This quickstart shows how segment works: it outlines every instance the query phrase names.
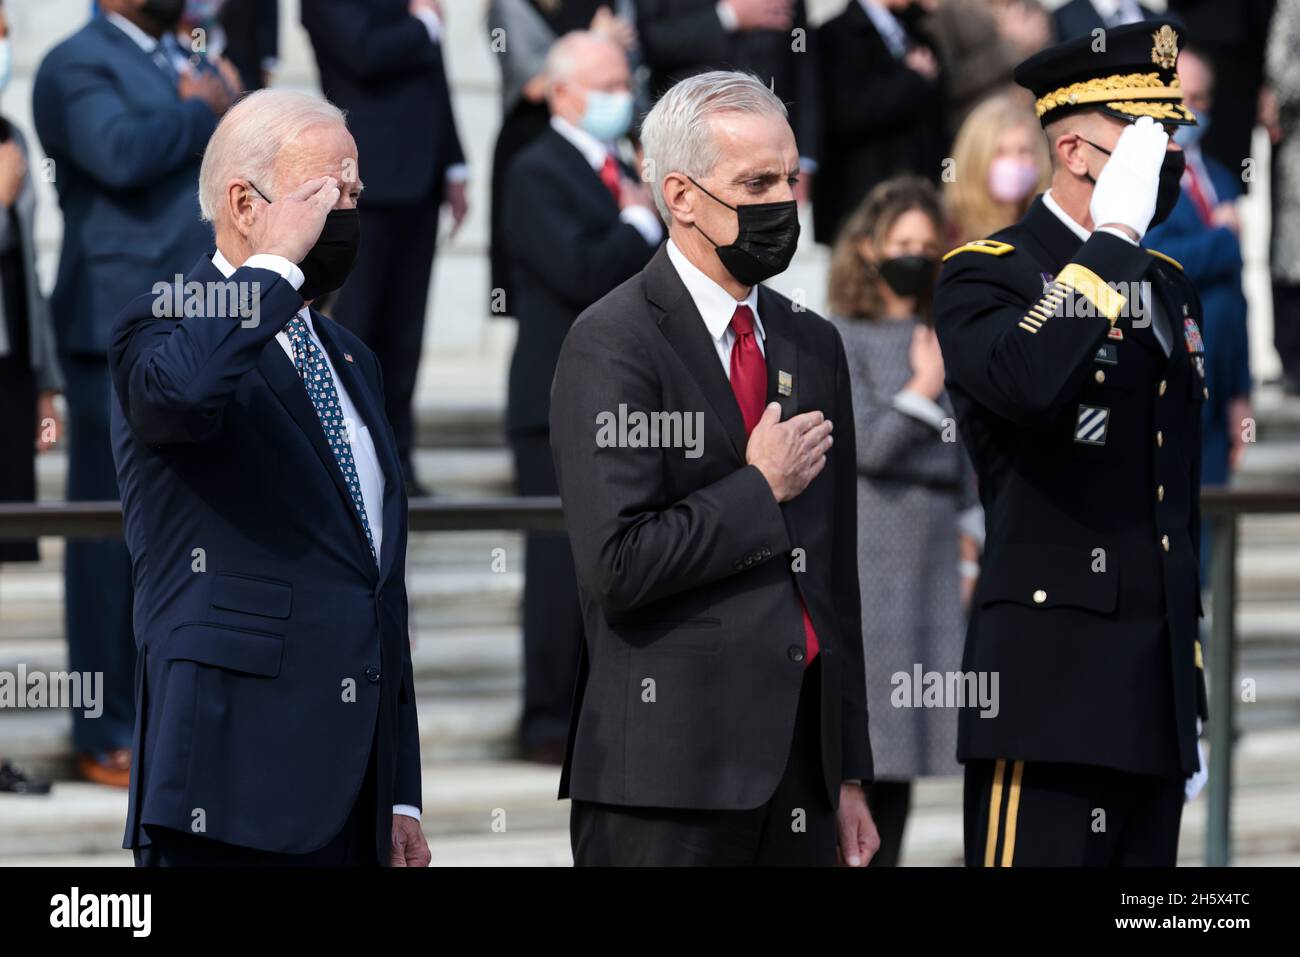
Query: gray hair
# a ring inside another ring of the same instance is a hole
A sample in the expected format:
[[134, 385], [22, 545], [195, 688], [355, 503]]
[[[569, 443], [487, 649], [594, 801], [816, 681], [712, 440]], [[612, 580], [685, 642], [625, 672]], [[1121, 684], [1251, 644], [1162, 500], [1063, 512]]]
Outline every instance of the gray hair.
[[645, 117], [641, 129], [641, 141], [647, 166], [653, 178], [653, 193], [655, 204], [665, 221], [671, 220], [662, 192], [663, 176], [673, 172], [683, 173], [698, 179], [708, 175], [722, 157], [710, 121], [714, 115], [726, 113], [763, 113], [788, 117], [786, 106], [760, 79], [750, 73], [727, 71], [709, 71], [683, 79], [667, 90]]
[[199, 177], [199, 199], [202, 219], [213, 222], [225, 207], [224, 195], [231, 179], [247, 178], [263, 189], [272, 189], [268, 184], [274, 182], [277, 158], [308, 130], [317, 126], [338, 124], [346, 127], [345, 113], [319, 96], [297, 91], [274, 89], [264, 89], [249, 94], [228, 110], [214, 132], [204, 152]]
[[565, 34], [552, 43], [547, 53], [542, 71], [548, 93], [558, 83], [572, 79], [577, 69], [580, 56], [583, 50], [592, 46], [609, 45], [625, 56], [625, 52], [619, 44], [591, 31], [575, 30]]

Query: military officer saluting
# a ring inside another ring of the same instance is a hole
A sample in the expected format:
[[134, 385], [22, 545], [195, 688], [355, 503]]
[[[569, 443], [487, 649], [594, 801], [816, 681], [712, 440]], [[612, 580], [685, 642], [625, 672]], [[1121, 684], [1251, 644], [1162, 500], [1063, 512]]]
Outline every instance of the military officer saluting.
[[1196, 119], [1183, 105], [1175, 73], [1180, 24], [1156, 19], [1089, 37], [1048, 48], [1021, 64], [1014, 78], [1033, 93], [1052, 156], [1053, 182], [1019, 223], [947, 254], [935, 300], [935, 321], [958, 425], [977, 469], [987, 526], [985, 558], [967, 637], [965, 670], [999, 675], [997, 710], [965, 708], [960, 715], [959, 756], [966, 764], [965, 836], [967, 865], [1173, 865], [1186, 779], [1198, 770], [1198, 718], [1204, 718], [1204, 686], [1197, 638], [1200, 424], [1205, 392], [1199, 297], [1176, 261], [1140, 245], [1145, 231], [1168, 215], [1178, 195], [1184, 157], [1168, 133]]

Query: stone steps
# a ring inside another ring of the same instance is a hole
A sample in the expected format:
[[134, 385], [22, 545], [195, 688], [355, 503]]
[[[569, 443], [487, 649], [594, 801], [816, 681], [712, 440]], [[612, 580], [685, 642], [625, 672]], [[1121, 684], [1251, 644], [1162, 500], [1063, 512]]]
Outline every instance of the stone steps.
[[[570, 864], [567, 803], [556, 800], [557, 770], [515, 762], [443, 761], [425, 766], [424, 823], [437, 866], [505, 865], [522, 866]], [[126, 806], [125, 793], [83, 783], [65, 783], [45, 797], [0, 796], [0, 819], [10, 826], [0, 830], [0, 860], [6, 864], [81, 865], [129, 865], [131, 856], [119, 848]], [[1237, 752], [1233, 822], [1235, 864], [1295, 864], [1300, 861], [1300, 818], [1294, 813], [1300, 774], [1293, 757], [1300, 745], [1300, 731], [1288, 729], [1251, 733], [1242, 737]], [[904, 860], [912, 866], [956, 866], [962, 862], [961, 783], [959, 776], [918, 781], [904, 845]], [[1184, 811], [1179, 855], [1182, 866], [1195, 866], [1203, 860], [1206, 799], [1204, 793]]]

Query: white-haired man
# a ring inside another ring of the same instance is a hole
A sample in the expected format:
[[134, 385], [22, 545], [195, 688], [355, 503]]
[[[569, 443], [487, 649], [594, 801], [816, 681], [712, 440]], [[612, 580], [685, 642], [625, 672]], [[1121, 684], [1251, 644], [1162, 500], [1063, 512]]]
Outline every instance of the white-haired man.
[[[519, 494], [529, 496], [558, 494], [548, 430], [551, 385], [563, 339], [579, 313], [645, 267], [664, 234], [647, 187], [620, 162], [616, 145], [629, 131], [633, 115], [629, 67], [623, 47], [597, 34], [578, 31], [564, 35], [551, 46], [544, 70], [551, 125], [512, 162], [506, 185], [505, 238], [519, 330], [510, 369], [505, 428], [514, 454]], [[520, 733], [524, 757], [558, 765], [563, 758], [583, 630], [571, 551], [563, 535], [529, 535], [527, 544], [524, 598], [525, 697]]]
[[[580, 587], [587, 636], [560, 795], [573, 798], [571, 828], [575, 859], [579, 864], [833, 864], [866, 865], [879, 843], [860, 785], [871, 777], [856, 561], [856, 468], [848, 371], [838, 334], [828, 323], [758, 284], [788, 266], [800, 232], [793, 195], [800, 159], [783, 104], [753, 75], [715, 71], [684, 79], [665, 93], [643, 122], [642, 138], [655, 201], [668, 224], [670, 239], [643, 270], [583, 313], [565, 340], [552, 392], [551, 440]], [[832, 420], [850, 424], [831, 445]]]
[[143, 865], [426, 864], [430, 856], [420, 828], [421, 779], [404, 580], [406, 502], [393, 433], [384, 416], [381, 369], [362, 341], [310, 308], [310, 302], [344, 283], [360, 242], [356, 208], [361, 189], [355, 144], [338, 109], [304, 93], [262, 90], [229, 111], [207, 146], [200, 177], [201, 209], [215, 229], [216, 249], [183, 277], [160, 276], [152, 294], [129, 303], [115, 323], [110, 348], [113, 444], [136, 583], [136, 736], [125, 844]]

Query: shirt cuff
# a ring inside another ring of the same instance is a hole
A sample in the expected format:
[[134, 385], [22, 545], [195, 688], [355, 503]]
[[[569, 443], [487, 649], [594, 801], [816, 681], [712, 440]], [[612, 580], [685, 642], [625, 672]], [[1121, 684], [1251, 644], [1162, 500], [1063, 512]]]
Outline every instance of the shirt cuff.
[[973, 505], [959, 513], [957, 520], [958, 530], [973, 539], [982, 551], [985, 541], [985, 521], [983, 509], [978, 505]]
[[413, 818], [418, 821], [422, 820], [420, 809], [411, 805], [397, 804], [393, 806], [393, 814], [407, 816]]
[[464, 163], [456, 163], [447, 167], [445, 174], [445, 179], [446, 183], [451, 184], [467, 182], [470, 176], [468, 164]]
[[893, 396], [892, 404], [895, 409], [932, 426], [937, 430], [942, 431], [947, 414], [938, 404], [921, 394], [904, 388]]
[[1137, 246], [1139, 243], [1121, 230], [1109, 227], [1099, 227], [1096, 231], [1105, 233], [1116, 236], [1122, 239], [1132, 245]]
[[245, 267], [266, 269], [275, 272], [283, 277], [298, 291], [305, 282], [305, 277], [300, 268], [286, 258], [272, 254], [255, 254], [247, 259], [244, 263]]
[[426, 9], [422, 9], [414, 14], [425, 26], [432, 43], [437, 44], [441, 42], [442, 25], [440, 20], [437, 15], [430, 10]]
[[636, 228], [648, 245], [657, 246], [662, 238], [662, 225], [656, 214], [643, 206], [634, 205], [624, 208], [620, 213], [620, 219]]
[[862, 786], [862, 782], [861, 779], [846, 779], [841, 783]]
[[737, 30], [739, 26], [738, 18], [735, 12], [725, 0], [721, 0], [716, 5], [715, 9], [719, 20], [725, 31], [732, 32]]

